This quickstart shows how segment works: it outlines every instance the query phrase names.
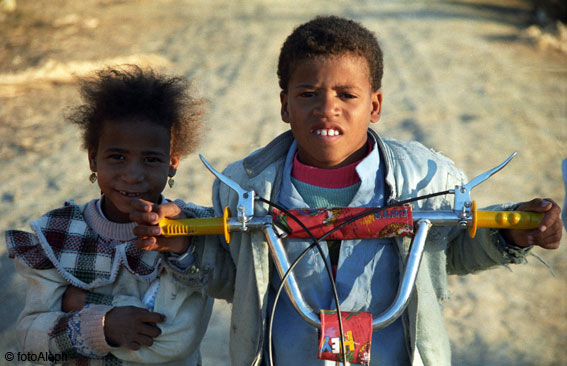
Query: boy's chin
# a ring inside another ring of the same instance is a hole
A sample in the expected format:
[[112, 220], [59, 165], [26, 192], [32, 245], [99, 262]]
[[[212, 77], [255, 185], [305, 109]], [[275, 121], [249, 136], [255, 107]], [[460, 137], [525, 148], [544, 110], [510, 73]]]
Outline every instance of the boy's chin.
[[321, 160], [313, 162], [310, 164], [306, 164], [317, 168], [324, 169], [334, 169], [339, 168], [347, 164], [343, 162], [345, 161], [327, 160]]
[[344, 167], [351, 164], [356, 161], [361, 160], [354, 157], [350, 157], [350, 156], [346, 158], [342, 158], [328, 161], [320, 168], [329, 169], [336, 169]]

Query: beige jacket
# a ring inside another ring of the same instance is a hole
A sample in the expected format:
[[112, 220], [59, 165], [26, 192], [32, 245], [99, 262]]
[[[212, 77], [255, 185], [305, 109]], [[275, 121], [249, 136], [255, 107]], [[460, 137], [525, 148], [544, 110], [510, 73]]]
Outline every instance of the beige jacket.
[[[406, 312], [405, 324], [413, 366], [447, 366], [451, 364], [450, 344], [443, 322], [442, 303], [450, 297], [446, 283], [447, 274], [466, 274], [504, 264], [524, 262], [527, 251], [508, 246], [496, 230], [479, 230], [475, 239], [470, 239], [466, 232], [457, 228], [434, 228], [430, 232], [415, 288]], [[230, 331], [230, 353], [233, 366], [261, 365], [265, 340], [269, 280], [272, 267], [267, 244], [261, 232], [234, 233], [229, 246], [212, 237], [194, 241], [202, 281], [211, 296], [225, 298], [233, 303]], [[369, 134], [377, 141], [381, 156], [387, 164], [386, 183], [390, 202], [451, 189], [466, 182], [466, 177], [449, 159], [428, 149], [416, 142], [407, 143], [379, 137], [370, 129]], [[293, 139], [291, 132], [285, 132], [265, 147], [254, 152], [244, 159], [231, 164], [222, 172], [247, 190], [253, 190], [261, 196], [277, 202], [285, 157]], [[213, 189], [213, 200], [218, 216], [225, 205], [236, 211], [237, 195], [226, 186], [217, 180]], [[417, 210], [449, 209], [452, 205], [452, 197], [441, 196], [417, 202]], [[410, 238], [396, 238], [400, 255], [400, 265], [405, 261], [410, 245]], [[269, 213], [266, 204], [256, 203], [255, 214], [261, 216]], [[497, 207], [501, 209], [511, 209], [510, 204]]]

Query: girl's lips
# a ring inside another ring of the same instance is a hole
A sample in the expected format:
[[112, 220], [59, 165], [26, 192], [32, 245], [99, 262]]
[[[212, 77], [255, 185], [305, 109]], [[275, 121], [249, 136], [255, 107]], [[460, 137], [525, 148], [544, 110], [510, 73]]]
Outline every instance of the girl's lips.
[[144, 193], [136, 192], [132, 192], [117, 190], [117, 192], [121, 195], [125, 197], [132, 198], [138, 198], [142, 196], [143, 194]]

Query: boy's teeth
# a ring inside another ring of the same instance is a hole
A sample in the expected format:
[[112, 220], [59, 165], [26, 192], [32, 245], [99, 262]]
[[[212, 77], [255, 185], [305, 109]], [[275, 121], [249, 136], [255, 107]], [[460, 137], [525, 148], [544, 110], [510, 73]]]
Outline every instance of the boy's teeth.
[[315, 135], [328, 136], [336, 136], [340, 135], [339, 131], [332, 129], [321, 129], [319, 130], [315, 130], [314, 133]]
[[122, 191], [120, 191], [121, 195], [123, 195], [129, 197], [138, 197], [139, 195], [139, 193], [129, 193]]

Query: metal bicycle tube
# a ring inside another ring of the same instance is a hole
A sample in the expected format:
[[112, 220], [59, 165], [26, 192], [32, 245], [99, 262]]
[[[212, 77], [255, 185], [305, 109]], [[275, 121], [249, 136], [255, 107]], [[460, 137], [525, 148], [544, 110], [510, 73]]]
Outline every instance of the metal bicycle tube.
[[412, 217], [414, 222], [418, 223], [419, 221], [424, 219], [430, 221], [433, 226], [459, 226], [459, 217], [452, 211], [412, 211]]
[[420, 219], [417, 223], [418, 228], [413, 240], [401, 281], [398, 290], [397, 294], [395, 299], [388, 309], [373, 319], [372, 325], [374, 330], [382, 329], [396, 320], [403, 312], [407, 306], [410, 297], [414, 287], [425, 246], [427, 235], [432, 224], [428, 219]]
[[[291, 271], [288, 276], [284, 286], [286, 292], [295, 309], [302, 318], [311, 325], [319, 329], [321, 328], [321, 324], [319, 314], [314, 312], [305, 302], [297, 284], [293, 271]], [[281, 240], [276, 234], [271, 224], [265, 225], [263, 230], [268, 243], [269, 249], [280, 277], [282, 279], [289, 269], [290, 265], [284, 248]]]

